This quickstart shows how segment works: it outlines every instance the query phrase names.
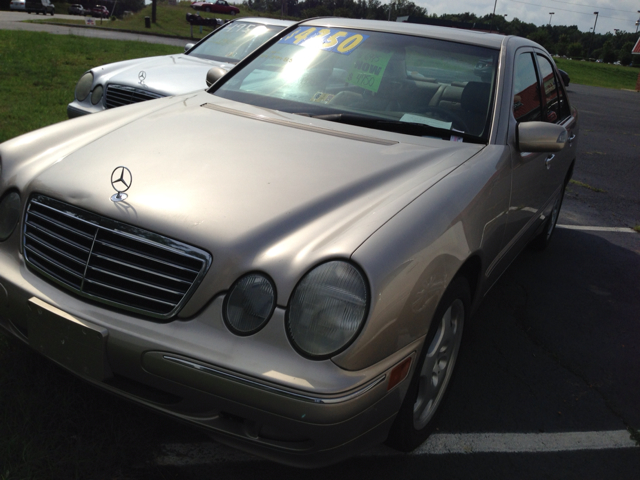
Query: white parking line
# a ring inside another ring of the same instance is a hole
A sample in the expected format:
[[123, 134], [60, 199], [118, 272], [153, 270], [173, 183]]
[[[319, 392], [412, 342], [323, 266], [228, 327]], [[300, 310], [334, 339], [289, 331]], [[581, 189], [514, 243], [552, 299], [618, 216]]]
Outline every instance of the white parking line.
[[[499, 453], [530, 453], [637, 448], [639, 448], [626, 429], [617, 431], [547, 433], [514, 433], [434, 434], [420, 447], [408, 455], [412, 456], [446, 454]], [[156, 458], [156, 464], [161, 465], [183, 466], [253, 461], [262, 459], [214, 442], [197, 444], [167, 444], [162, 446], [163, 455]], [[369, 457], [407, 455], [384, 446], [380, 446], [362, 453], [362, 456]]]
[[634, 230], [630, 228], [622, 227], [608, 227], [586, 226], [566, 225], [562, 225], [558, 224], [556, 228], [562, 228], [567, 229], [587, 231], [613, 232], [624, 233], [639, 233]]

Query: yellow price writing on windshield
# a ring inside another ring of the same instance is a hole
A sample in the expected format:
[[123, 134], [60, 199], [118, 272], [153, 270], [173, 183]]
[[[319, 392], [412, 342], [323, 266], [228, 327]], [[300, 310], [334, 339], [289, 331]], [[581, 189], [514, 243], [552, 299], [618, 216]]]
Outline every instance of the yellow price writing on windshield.
[[309, 27], [300, 27], [282, 39], [278, 43], [297, 45], [305, 47], [309, 47], [318, 48], [326, 51], [348, 55], [354, 51], [369, 37], [368, 35], [336, 29]]

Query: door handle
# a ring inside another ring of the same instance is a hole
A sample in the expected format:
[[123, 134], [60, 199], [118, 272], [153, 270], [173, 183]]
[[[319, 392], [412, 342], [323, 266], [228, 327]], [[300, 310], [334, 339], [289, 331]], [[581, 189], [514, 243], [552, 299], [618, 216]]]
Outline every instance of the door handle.
[[555, 154], [550, 154], [545, 160], [545, 165], [548, 171], [550, 169], [551, 165], [551, 161], [555, 158]]

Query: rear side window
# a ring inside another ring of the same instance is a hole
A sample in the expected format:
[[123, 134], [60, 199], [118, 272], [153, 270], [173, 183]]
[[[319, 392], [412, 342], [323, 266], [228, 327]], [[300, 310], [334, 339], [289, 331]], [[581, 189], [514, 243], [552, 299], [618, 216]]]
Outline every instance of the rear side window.
[[553, 123], [557, 123], [562, 121], [569, 116], [569, 109], [563, 92], [559, 85], [558, 77], [555, 73], [554, 69], [549, 59], [542, 55], [538, 55], [538, 60], [543, 81], [546, 111], [544, 120]]
[[537, 121], [541, 120], [542, 116], [542, 109], [539, 84], [534, 61], [532, 54], [528, 53], [521, 53], [516, 59], [513, 98], [513, 113], [516, 120], [520, 122]]

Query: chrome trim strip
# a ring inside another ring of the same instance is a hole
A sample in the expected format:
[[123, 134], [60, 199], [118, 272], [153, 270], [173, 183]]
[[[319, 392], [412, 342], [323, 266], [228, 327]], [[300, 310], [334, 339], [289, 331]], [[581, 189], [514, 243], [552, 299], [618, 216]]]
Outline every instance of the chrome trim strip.
[[[196, 270], [161, 259], [142, 254], [132, 249], [124, 248], [123, 246], [107, 241], [100, 239], [96, 239], [95, 243], [99, 244], [118, 251], [159, 264], [163, 265], [192, 274], [198, 274], [200, 270]], [[194, 258], [186, 255], [181, 252], [170, 250], [166, 250], [175, 254], [180, 255], [186, 258]], [[106, 254], [100, 254], [102, 258], [109, 260], [112, 259]], [[140, 242], [139, 238], [135, 240]]]
[[[184, 295], [185, 291], [181, 291], [173, 290], [153, 284], [154, 283], [144, 282], [139, 280], [128, 276], [124, 274], [115, 273], [102, 268], [88, 265], [88, 269], [108, 276], [117, 279], [123, 280], [155, 290], [161, 293], [169, 294], [174, 295], [181, 297]], [[142, 295], [145, 298], [152, 298], [154, 297]], [[86, 273], [85, 276], [86, 279]]]
[[[42, 227], [29, 221], [28, 226], [33, 230], [46, 235], [55, 239], [60, 242], [70, 246], [86, 253], [87, 255], [91, 250], [83, 246], [66, 238], [59, 236], [61, 235], [56, 234], [45, 227]], [[32, 234], [27, 234], [32, 238], [36, 238], [36, 234], [30, 233]]]
[[[40, 246], [50, 250], [84, 267], [86, 263], [86, 260], [82, 260], [75, 256], [63, 251], [49, 243], [41, 239], [37, 236], [31, 233], [27, 237]], [[29, 249], [37, 252], [38, 250], [34, 248], [28, 247]]]
[[165, 360], [179, 364], [212, 375], [235, 381], [271, 393], [311, 403], [329, 405], [343, 403], [363, 395], [378, 385], [385, 380], [386, 374], [381, 375], [360, 389], [356, 391], [346, 395], [338, 397], [318, 397], [296, 393], [261, 383], [219, 370], [200, 364], [167, 355], [162, 355]]
[[177, 283], [181, 283], [190, 286], [191, 282], [175, 277], [140, 267], [132, 264], [128, 264], [108, 255], [93, 253], [93, 257], [98, 258], [107, 262], [111, 264], [117, 264], [128, 267], [128, 268], [142, 272]]
[[83, 279], [81, 274], [69, 269], [66, 265], [61, 264], [42, 252], [35, 248], [30, 246], [25, 246], [25, 251], [31, 252], [38, 257], [51, 264], [56, 266], [60, 270], [78, 278], [79, 279]]
[[[29, 214], [41, 220], [54, 225], [61, 229], [69, 231], [79, 236], [84, 237], [88, 240], [93, 240], [93, 235], [88, 234], [70, 226], [62, 223], [50, 217], [46, 217], [36, 211], [30, 211]], [[78, 219], [63, 212], [53, 209], [46, 205], [38, 203], [38, 207], [46, 207], [51, 211], [55, 213], [59, 213], [71, 219]], [[28, 225], [35, 225], [29, 220]], [[92, 228], [95, 228], [95, 225], [92, 225]]]
[[[95, 286], [98, 286], [111, 291], [137, 298], [150, 301], [160, 305], [164, 305], [174, 307], [176, 304], [176, 302], [167, 302], [150, 296], [144, 295], [138, 293], [113, 286], [93, 279], [89, 279], [85, 277], [83, 284], [88, 283]], [[98, 297], [96, 294], [94, 297]]]
[[389, 140], [348, 133], [315, 126], [296, 123], [291, 121], [274, 119], [255, 114], [243, 112], [238, 110], [208, 103], [202, 105], [202, 107], [218, 111], [264, 122], [313, 132], [352, 140], [365, 142], [387, 146], [395, 145], [399, 143], [398, 141]]

